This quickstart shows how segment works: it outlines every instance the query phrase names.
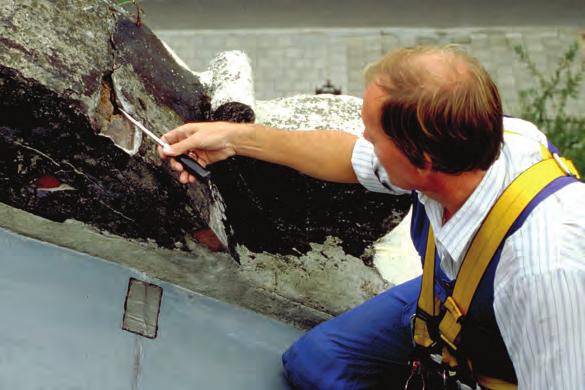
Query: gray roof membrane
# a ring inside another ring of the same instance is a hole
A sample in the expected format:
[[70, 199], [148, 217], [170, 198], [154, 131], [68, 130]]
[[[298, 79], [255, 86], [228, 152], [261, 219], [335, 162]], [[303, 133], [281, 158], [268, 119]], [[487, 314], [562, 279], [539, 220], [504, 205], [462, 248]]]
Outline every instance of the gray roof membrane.
[[[148, 277], [140, 273], [105, 260], [28, 238], [0, 229], [0, 349], [0, 389], [141, 389], [289, 389], [282, 373], [280, 354], [301, 334], [300, 330], [257, 314]], [[121, 329], [130, 277], [159, 286], [163, 290], [156, 337], [151, 339]]]

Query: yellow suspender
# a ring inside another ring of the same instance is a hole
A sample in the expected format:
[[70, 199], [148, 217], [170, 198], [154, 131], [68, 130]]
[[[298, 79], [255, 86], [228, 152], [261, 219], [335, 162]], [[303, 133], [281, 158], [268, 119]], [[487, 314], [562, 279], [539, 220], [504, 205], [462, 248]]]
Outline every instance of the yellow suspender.
[[[439, 315], [438, 305], [434, 297], [434, 273], [435, 251], [435, 242], [432, 228], [429, 224], [429, 229], [423, 269], [421, 291], [419, 296], [417, 309], [427, 315], [433, 317]], [[413, 336], [415, 344], [426, 348], [432, 345], [433, 341], [429, 334], [426, 321], [416, 316], [414, 322]]]
[[547, 146], [541, 143], [537, 140], [523, 135], [514, 131], [510, 130], [504, 130], [504, 134], [510, 134], [525, 137], [523, 138], [528, 138], [535, 142], [539, 143], [542, 157], [544, 161], [544, 159], [554, 158], [563, 170], [568, 174], [580, 179], [581, 177], [578, 171], [572, 161], [565, 158], [557, 155], [550, 152]]
[[[448, 297], [444, 303], [446, 309], [445, 314], [439, 325], [440, 337], [453, 351], [457, 350], [461, 328], [461, 318], [466, 315], [472, 299], [484, 273], [505, 235], [519, 215], [536, 195], [556, 178], [567, 175], [566, 166], [560, 165], [557, 159], [549, 157], [531, 167], [517, 177], [505, 190], [490, 211], [477, 232], [463, 261], [457, 277], [452, 296]], [[417, 308], [429, 317], [439, 315], [438, 303], [435, 299], [433, 287], [434, 283], [435, 245], [432, 229], [430, 225], [423, 271], [422, 286]], [[415, 319], [414, 340], [418, 346], [427, 347], [435, 343], [430, 337], [425, 319], [418, 315]], [[512, 385], [498, 380], [479, 377], [480, 385], [490, 389], [516, 388]], [[452, 367], [457, 366], [457, 362], [448, 349], [443, 347], [443, 362]]]

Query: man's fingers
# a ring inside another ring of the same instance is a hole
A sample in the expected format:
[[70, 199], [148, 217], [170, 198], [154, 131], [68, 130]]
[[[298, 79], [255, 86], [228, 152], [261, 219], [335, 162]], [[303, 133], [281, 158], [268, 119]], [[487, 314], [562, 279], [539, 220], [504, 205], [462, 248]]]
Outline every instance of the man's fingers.
[[193, 123], [186, 123], [164, 134], [161, 138], [170, 144], [174, 144], [183, 140], [195, 133], [197, 129], [197, 125]]
[[158, 146], [157, 147], [157, 153], [159, 157], [163, 160], [165, 160], [169, 158], [170, 156], [167, 152], [169, 151], [162, 148], [164, 147]]
[[190, 182], [189, 177], [190, 176], [188, 172], [184, 170], [180, 173], [179, 180], [182, 184], [187, 184]]
[[175, 160], [176, 159], [171, 158], [170, 160], [169, 158], [169, 164], [172, 170], [176, 171], [178, 174], [178, 179], [180, 183], [184, 184], [193, 183], [197, 181], [195, 177], [185, 170], [182, 164]]
[[235, 151], [223, 151], [229, 147], [223, 137], [223, 132], [216, 134], [218, 130], [221, 130], [225, 123], [187, 123], [168, 132], [160, 138], [171, 146], [169, 151], [158, 146], [157, 151], [162, 160], [167, 160], [171, 169], [178, 173], [178, 178], [180, 182], [184, 184], [193, 183], [197, 181], [196, 177], [188, 173], [183, 165], [176, 160], [176, 156], [183, 154], [187, 155], [204, 167], [209, 164], [219, 160], [224, 159], [235, 153]]
[[174, 159], [170, 159], [170, 163], [171, 169], [178, 172], [182, 172], [184, 169], [183, 165], [176, 160]]
[[163, 135], [162, 135], [161, 139], [166, 142], [170, 144], [176, 143], [177, 142], [185, 137], [184, 133], [183, 131], [179, 131], [177, 127], [176, 129], [171, 130]]
[[191, 136], [171, 145], [172, 147], [172, 155], [186, 154], [190, 151], [197, 150], [200, 146], [199, 141], [197, 136]]

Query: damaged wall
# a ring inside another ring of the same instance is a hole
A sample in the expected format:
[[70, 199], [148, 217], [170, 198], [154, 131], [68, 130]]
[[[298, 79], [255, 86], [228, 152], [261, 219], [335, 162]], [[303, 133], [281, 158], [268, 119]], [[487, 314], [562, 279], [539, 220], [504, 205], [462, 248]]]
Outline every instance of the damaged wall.
[[119, 105], [142, 116], [148, 125], [167, 128], [187, 120], [207, 120], [210, 114], [209, 100], [197, 78], [173, 62], [154, 34], [120, 14], [116, 8], [103, 1], [89, 7], [86, 2], [9, 2], [0, 6], [1, 35], [0, 66], [0, 124], [1, 172], [6, 184], [0, 191], [1, 201], [56, 221], [73, 218], [122, 236], [153, 240], [168, 248], [180, 243], [186, 231], [194, 231], [207, 225], [201, 211], [192, 209], [197, 205], [204, 211], [207, 197], [200, 189], [185, 191], [161, 166], [151, 144], [143, 142], [141, 136], [116, 110]]
[[138, 25], [132, 15], [108, 1], [8, 1], [0, 4], [0, 183], [0, 202], [58, 222], [76, 220], [124, 238], [148, 242], [196, 256], [190, 241], [206, 236], [218, 237], [249, 282], [270, 292], [327, 313], [337, 313], [382, 290], [387, 284], [372, 266], [372, 243], [397, 224], [408, 206], [408, 198], [383, 196], [365, 191], [362, 187], [319, 182], [289, 169], [244, 158], [236, 158], [213, 165], [211, 182], [185, 186], [177, 182], [168, 167], [159, 161], [152, 142], [144, 140], [139, 132], [120, 115], [119, 108], [127, 110], [158, 135], [187, 121], [220, 120], [263, 123], [287, 129], [312, 128], [334, 128], [361, 134], [360, 99], [345, 97], [302, 97], [264, 102], [254, 101], [250, 64], [245, 55], [235, 52], [220, 54], [203, 73], [194, 73], [182, 66], [146, 26]]

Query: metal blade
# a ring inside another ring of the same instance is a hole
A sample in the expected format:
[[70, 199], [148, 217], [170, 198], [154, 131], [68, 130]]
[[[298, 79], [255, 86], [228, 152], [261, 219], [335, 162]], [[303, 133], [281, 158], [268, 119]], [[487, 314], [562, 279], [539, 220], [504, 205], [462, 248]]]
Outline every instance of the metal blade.
[[129, 120], [142, 131], [161, 146], [162, 147], [166, 149], [170, 148], [170, 145], [158, 137], [153, 133], [142, 125], [141, 123], [136, 120], [121, 108], [118, 108], [126, 117]]

